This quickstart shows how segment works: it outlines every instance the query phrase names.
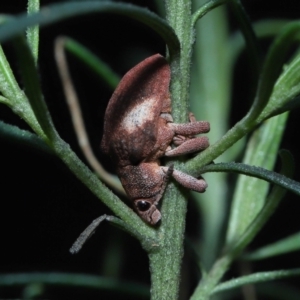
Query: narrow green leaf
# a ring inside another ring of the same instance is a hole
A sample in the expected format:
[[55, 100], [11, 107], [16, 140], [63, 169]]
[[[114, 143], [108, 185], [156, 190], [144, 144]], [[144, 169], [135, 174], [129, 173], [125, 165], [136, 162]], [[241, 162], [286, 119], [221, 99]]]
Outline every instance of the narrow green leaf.
[[[300, 98], [295, 96], [300, 96], [300, 53], [298, 53], [284, 68], [283, 72], [277, 81], [272, 94], [269, 102], [257, 120], [258, 123], [265, 119], [296, 107], [300, 105]], [[300, 24], [299, 26], [299, 35], [300, 33]]]
[[268, 103], [274, 87], [275, 83], [279, 76], [283, 66], [287, 54], [295, 40], [299, 37], [300, 27], [300, 22], [291, 22], [283, 28], [283, 29], [272, 44], [266, 58], [262, 71], [261, 77], [259, 83], [255, 100], [247, 116], [247, 121], [250, 122], [255, 120], [261, 113]]
[[251, 260], [259, 260], [268, 258], [279, 255], [286, 254], [291, 252], [300, 250], [300, 232], [297, 233], [289, 236], [274, 243], [265, 246], [250, 253], [245, 255], [241, 258]]
[[117, 280], [105, 278], [98, 276], [87, 275], [83, 274], [61, 273], [18, 273], [12, 274], [0, 275], [0, 286], [5, 287], [9, 287], [22, 286], [33, 283], [39, 283], [52, 286], [62, 286], [81, 287], [88, 288], [105, 290], [110, 291], [117, 291], [125, 294], [132, 297], [142, 297], [148, 299], [149, 297], [149, 287], [144, 285], [139, 284], [130, 282], [121, 282]]
[[[57, 136], [57, 134], [53, 124], [45, 102], [43, 96], [40, 85], [39, 78], [36, 68], [35, 62], [31, 51], [24, 37], [23, 36], [19, 36], [14, 39], [14, 44], [21, 72], [22, 78], [25, 88], [25, 92], [27, 96], [33, 111], [39, 123], [47, 137], [49, 139], [53, 141]], [[35, 120], [29, 120], [29, 125], [34, 128], [34, 124]]]
[[215, 8], [229, 1], [227, 0], [211, 0], [209, 1], [208, 1], [199, 8], [193, 15], [192, 22], [192, 26], [195, 27], [198, 20], [199, 20], [204, 16], [210, 11]]
[[7, 124], [1, 121], [0, 122], [0, 138], [6, 139], [10, 141], [19, 145], [25, 145], [50, 154], [53, 154], [53, 151], [46, 145], [42, 139], [35, 134], [32, 133], [26, 130], [19, 129], [18, 127], [13, 125]]
[[[226, 240], [227, 244], [238, 238], [250, 224], [265, 204], [266, 196], [268, 190], [269, 184], [254, 177], [239, 176], [234, 194], [229, 221], [229, 225]], [[243, 163], [256, 166], [262, 167], [265, 169], [272, 169], [275, 163], [278, 149], [285, 126], [287, 114], [270, 119], [267, 121], [257, 130], [253, 134], [248, 143]], [[257, 169], [261, 175], [271, 171]], [[272, 174], [278, 179], [276, 173]], [[253, 169], [255, 167], [249, 167], [249, 169]]]
[[254, 75], [257, 81], [261, 68], [260, 50], [257, 38], [250, 20], [240, 0], [233, 0], [228, 2], [234, 13], [239, 24], [240, 29], [242, 32], [247, 46], [246, 48], [249, 58], [250, 63], [251, 61], [251, 68]]
[[[14, 113], [15, 113], [27, 122], [37, 134], [41, 137], [45, 138], [45, 135], [33, 112], [28, 100], [22, 89], [20, 89], [19, 85], [16, 80], [4, 53], [0, 45], [0, 91], [4, 97], [1, 97], [0, 102], [3, 103], [12, 109]], [[23, 53], [20, 53], [21, 57], [26, 66], [26, 61], [24, 61]]]
[[300, 183], [285, 176], [278, 173], [261, 168], [262, 167], [251, 166], [241, 163], [219, 163], [215, 164], [208, 165], [202, 168], [201, 169], [201, 174], [208, 172], [226, 172], [243, 174], [261, 179], [277, 185], [282, 187], [300, 196]]
[[[33, 112], [31, 107], [25, 94], [20, 88], [18, 83], [15, 78], [9, 63], [6, 58], [1, 46], [0, 47], [0, 91], [4, 97], [2, 97], [0, 101], [11, 108], [13, 112], [20, 116], [26, 122], [31, 125], [32, 129], [41, 136], [45, 138], [45, 135]], [[21, 53], [21, 57], [23, 57], [23, 53]]]
[[28, 27], [38, 24], [43, 26], [57, 22], [74, 16], [100, 12], [103, 13], [113, 13], [126, 16], [141, 22], [148, 26], [158, 33], [165, 41], [169, 48], [171, 55], [177, 55], [180, 49], [180, 45], [177, 37], [173, 30], [166, 21], [155, 14], [144, 8], [143, 8], [129, 4], [120, 3], [88, 1], [83, 1], [79, 2], [69, 2], [58, 4], [50, 5], [41, 9], [39, 13], [33, 14], [27, 17], [27, 15], [23, 14], [0, 27], [0, 39], [2, 42], [20, 33]]
[[245, 276], [240, 277], [220, 284], [213, 290], [213, 294], [217, 293], [231, 289], [237, 288], [246, 284], [251, 284], [261, 282], [271, 281], [281, 279], [292, 277], [300, 276], [300, 269], [293, 269], [289, 270], [282, 270], [266, 272], [260, 272]]
[[5, 54], [3, 51], [2, 47], [0, 45], [0, 91], [10, 104], [12, 106], [13, 104], [22, 102], [24, 99], [24, 94], [19, 87], [19, 86], [15, 78], [9, 63], [6, 58]]
[[[205, 16], [195, 27], [196, 32], [195, 36], [196, 40], [192, 64], [191, 87], [190, 99], [191, 105], [191, 109], [197, 120], [208, 120], [213, 125], [213, 129], [207, 135], [212, 144], [229, 129], [228, 119], [228, 114], [230, 110], [230, 74], [231, 67], [228, 63], [229, 48], [225, 47], [229, 33], [227, 14], [225, 7], [218, 7]], [[221, 240], [220, 235], [223, 231], [227, 202], [227, 182], [226, 178], [227, 174], [208, 174], [204, 177], [209, 184], [218, 188], [208, 188], [205, 193], [201, 194], [194, 192], [193, 197], [195, 200], [195, 204], [201, 214], [202, 222], [199, 222], [199, 232], [201, 232], [201, 243], [202, 247], [198, 247], [201, 251], [201, 262], [206, 268], [210, 267], [218, 254]], [[219, 3], [221, 1], [210, 1], [201, 6], [200, 10], [207, 6]], [[192, 4], [198, 8], [202, 4], [203, 0], [196, 0]]]
[[[35, 63], [37, 63], [39, 47], [39, 28], [38, 26], [35, 26], [27, 28], [26, 32], [27, 40], [32, 52], [33, 58], [34, 56]], [[38, 0], [28, 0], [28, 3], [27, 12], [29, 15], [33, 13], [38, 12], [40, 7], [40, 1]]]
[[70, 38], [66, 37], [59, 38], [65, 43], [65, 48], [71, 53], [81, 60], [93, 71], [111, 87], [111, 89], [115, 89], [120, 80], [120, 77], [104, 62], [88, 49], [81, 44], [74, 40]]
[[[242, 251], [254, 238], [275, 211], [286, 192], [286, 190], [280, 186], [276, 185], [278, 186], [274, 186], [263, 207], [239, 238], [235, 241], [230, 241], [231, 243], [227, 243], [227, 248], [225, 251], [226, 255], [233, 258], [237, 257]], [[290, 167], [293, 163], [292, 159], [290, 155], [287, 151], [283, 151], [280, 153], [282, 161], [282, 168], [281, 172], [285, 175], [292, 176], [294, 170], [293, 166], [291, 169]]]

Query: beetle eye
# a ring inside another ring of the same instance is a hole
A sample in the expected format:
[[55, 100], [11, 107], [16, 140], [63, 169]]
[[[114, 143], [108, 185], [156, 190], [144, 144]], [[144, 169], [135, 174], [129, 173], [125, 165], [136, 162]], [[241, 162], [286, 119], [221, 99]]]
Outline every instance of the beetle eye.
[[137, 202], [137, 207], [139, 211], [145, 211], [149, 210], [149, 209], [151, 206], [152, 205], [148, 202], [143, 200], [141, 200]]

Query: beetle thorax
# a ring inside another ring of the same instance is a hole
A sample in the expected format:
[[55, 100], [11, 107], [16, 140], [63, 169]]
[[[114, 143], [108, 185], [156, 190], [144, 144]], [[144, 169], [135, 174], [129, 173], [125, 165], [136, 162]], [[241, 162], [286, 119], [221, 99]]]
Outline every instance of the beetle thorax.
[[136, 199], [141, 198], [149, 199], [151, 202], [155, 202], [156, 196], [160, 193], [161, 187], [163, 181], [164, 173], [161, 169], [157, 162], [152, 162], [150, 163], [142, 163], [136, 166], [129, 165], [118, 170], [119, 176], [121, 180], [123, 186], [125, 190], [128, 195], [132, 200]]

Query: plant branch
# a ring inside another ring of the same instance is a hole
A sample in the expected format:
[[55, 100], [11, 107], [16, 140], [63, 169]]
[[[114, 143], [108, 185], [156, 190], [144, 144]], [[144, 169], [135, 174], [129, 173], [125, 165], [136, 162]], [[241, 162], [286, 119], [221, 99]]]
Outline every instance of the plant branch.
[[57, 138], [53, 144], [53, 149], [57, 155], [68, 167], [81, 182], [85, 184], [90, 191], [106, 205], [119, 217], [125, 222], [128, 229], [132, 235], [139, 239], [144, 248], [149, 251], [159, 246], [156, 235], [156, 231], [152, 228], [144, 223], [128, 206], [109, 190], [98, 178], [94, 173], [90, 171], [87, 167], [77, 156], [71, 149], [69, 145], [59, 138]]

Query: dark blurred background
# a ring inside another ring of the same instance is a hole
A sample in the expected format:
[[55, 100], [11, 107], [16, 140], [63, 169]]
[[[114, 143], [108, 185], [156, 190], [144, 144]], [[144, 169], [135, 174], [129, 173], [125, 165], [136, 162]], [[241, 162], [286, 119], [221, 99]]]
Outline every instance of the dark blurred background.
[[[104, 213], [110, 214], [109, 210], [79, 182], [57, 158], [40, 152], [27, 146], [16, 144], [0, 137], [1, 192], [0, 213], [0, 273], [49, 271], [54, 272], [77, 272], [117, 277], [149, 285], [149, 272], [147, 256], [135, 239], [106, 223], [102, 224], [95, 234], [77, 255], [71, 255], [68, 250], [77, 237], [92, 220]], [[146, 57], [158, 52], [164, 55], [165, 47], [163, 41], [149, 29], [124, 17], [101, 14], [95, 14], [70, 19], [41, 29], [39, 66], [42, 85], [46, 101], [58, 131], [80, 157], [85, 161], [78, 147], [67, 108], [54, 59], [53, 46], [55, 38], [61, 35], [70, 36], [85, 45], [110, 65], [118, 74], [123, 75], [127, 70]], [[72, 57], [68, 56], [72, 75], [81, 103], [88, 132], [94, 151], [107, 169], [113, 172], [113, 167], [109, 159], [100, 153], [99, 146], [102, 134], [104, 112], [112, 91], [84, 66]], [[280, 207], [280, 214], [276, 214], [255, 240], [253, 248], [298, 231], [299, 199], [289, 192]], [[265, 18], [299, 18], [300, 10], [300, 2], [291, 0], [279, 1], [248, 0], [242, 2], [251, 19], [255, 21]], [[116, 292], [114, 295], [81, 289], [75, 290], [64, 288], [47, 288], [43, 298], [50, 299], [98, 299], [126, 299]], [[297, 169], [295, 179], [300, 181], [299, 170], [300, 165], [299, 146], [296, 142], [299, 110], [291, 112], [286, 133], [281, 148], [289, 149], [295, 156]], [[242, 54], [235, 69], [236, 79], [234, 86], [234, 104], [242, 98], [246, 99], [250, 89], [247, 85], [247, 56]], [[298, 267], [298, 253], [276, 258], [276, 268], [273, 259], [254, 264], [253, 271]], [[0, 12], [14, 15], [25, 11], [25, 0], [2, 1], [0, 7]], [[26, 124], [16, 116], [7, 107], [0, 105], [0, 119], [8, 123], [27, 129]], [[235, 108], [231, 121], [232, 125], [241, 118], [251, 103], [243, 101], [245, 107], [240, 107], [241, 100]], [[0, 289], [0, 298], [20, 298], [22, 289], [8, 289]], [[187, 224], [187, 235], [194, 236], [193, 220], [199, 217], [190, 206]], [[4, 48], [14, 70], [18, 73], [18, 68], [11, 44], [5, 43]], [[143, 1], [121, 1], [137, 4], [155, 11], [155, 1]], [[109, 264], [107, 258], [112, 249], [117, 249], [115, 265]], [[197, 281], [197, 277], [190, 279], [190, 289]], [[237, 22], [232, 20], [231, 29], [235, 31]], [[41, 6], [60, 1], [44, 1]], [[268, 41], [264, 41], [262, 47], [267, 49]], [[196, 267], [192, 267], [194, 274], [198, 275]]]

